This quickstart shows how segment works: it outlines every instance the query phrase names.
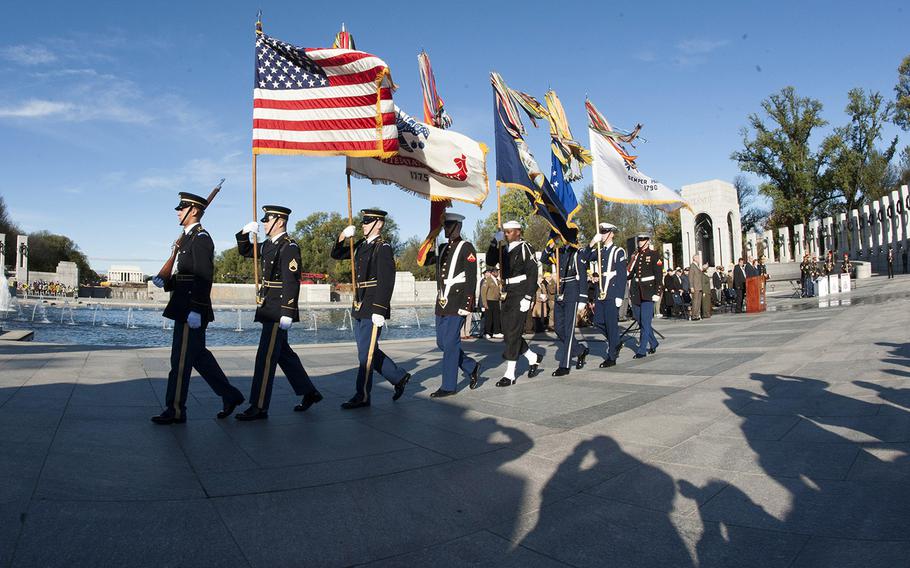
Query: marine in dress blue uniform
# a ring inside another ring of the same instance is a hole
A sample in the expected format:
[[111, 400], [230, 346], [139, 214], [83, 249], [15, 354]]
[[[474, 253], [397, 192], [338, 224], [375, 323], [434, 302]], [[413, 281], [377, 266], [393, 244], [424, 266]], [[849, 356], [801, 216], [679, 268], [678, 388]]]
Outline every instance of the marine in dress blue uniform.
[[662, 280], [663, 262], [659, 254], [650, 247], [650, 235], [641, 234], [636, 237], [637, 249], [633, 255], [628, 268], [630, 283], [630, 289], [629, 293], [633, 311], [633, 317], [639, 322], [640, 328], [639, 342], [634, 358], [643, 358], [648, 354], [655, 353], [659, 344], [653, 331], [652, 324], [655, 302], [659, 300]]
[[175, 262], [176, 271], [167, 279], [155, 277], [153, 283], [172, 294], [162, 315], [174, 321], [171, 354], [171, 365], [166, 394], [166, 408], [162, 414], [152, 417], [153, 423], [165, 425], [186, 422], [186, 403], [191, 372], [194, 367], [216, 394], [222, 398], [223, 409], [216, 417], [225, 419], [244, 399], [242, 393], [232, 385], [205, 344], [205, 334], [208, 323], [214, 320], [211, 302], [211, 291], [214, 269], [214, 245], [211, 237], [199, 222], [208, 204], [205, 198], [186, 192], [179, 192], [180, 200], [176, 208], [179, 225], [183, 225], [184, 233]]
[[558, 268], [559, 290], [554, 303], [554, 326], [559, 342], [557, 353], [558, 367], [551, 376], [564, 376], [569, 374], [572, 358], [577, 356], [576, 369], [583, 369], [589, 349], [584, 343], [576, 340], [575, 335], [578, 313], [587, 304], [587, 276], [588, 256], [586, 251], [570, 245], [564, 245], [553, 250], [548, 248], [544, 255], [545, 260]]
[[461, 232], [464, 215], [447, 212], [444, 223], [444, 233], [448, 241], [427, 255], [427, 262], [436, 261], [437, 298], [435, 306], [437, 346], [443, 351], [442, 370], [442, 386], [429, 395], [434, 398], [450, 396], [457, 393], [458, 369], [470, 376], [469, 388], [474, 389], [478, 386], [479, 365], [461, 349], [461, 330], [467, 317], [473, 312], [475, 303], [475, 291], [477, 287], [477, 260], [475, 248], [471, 243], [461, 238]]
[[296, 242], [288, 236], [286, 229], [291, 209], [282, 206], [268, 205], [263, 207], [264, 215], [260, 222], [264, 224], [266, 240], [255, 245], [250, 242], [249, 234], [258, 231], [258, 223], [252, 221], [236, 234], [238, 252], [242, 257], [251, 258], [256, 245], [263, 279], [259, 289], [255, 320], [263, 325], [255, 362], [254, 373], [249, 400], [251, 407], [235, 416], [238, 420], [249, 421], [267, 418], [272, 392], [276, 367], [280, 367], [297, 395], [302, 397], [301, 403], [295, 406], [295, 411], [304, 411], [323, 398], [310, 379], [298, 356], [288, 344], [288, 332], [293, 322], [299, 322], [300, 250]]
[[[356, 382], [356, 393], [351, 399], [340, 406], [344, 409], [354, 409], [370, 406], [373, 370], [377, 372], [394, 385], [393, 400], [399, 400], [411, 375], [402, 369], [379, 348], [378, 342], [382, 328], [390, 315], [390, 305], [395, 279], [395, 264], [391, 245], [383, 240], [380, 234], [387, 212], [377, 209], [365, 209], [361, 211], [364, 237], [354, 244], [354, 257], [356, 292], [352, 313], [355, 338], [358, 350], [359, 366]], [[344, 239], [354, 237], [354, 226], [349, 226], [339, 236], [330, 254], [334, 260], [350, 259], [350, 247]]]
[[599, 280], [595, 288], [597, 295], [594, 299], [594, 326], [606, 337], [606, 347], [604, 359], [599, 366], [603, 368], [615, 366], [620, 347], [619, 320], [619, 311], [625, 296], [627, 281], [627, 268], [626, 253], [624, 249], [614, 244], [613, 240], [617, 227], [609, 223], [600, 223], [598, 235], [592, 240], [587, 253], [592, 262], [597, 263], [598, 254], [597, 247], [600, 242], [600, 265], [597, 270]]
[[507, 363], [505, 374], [495, 385], [499, 387], [507, 387], [516, 383], [515, 370], [517, 361], [522, 355], [529, 360], [528, 378], [532, 378], [540, 372], [539, 357], [530, 348], [522, 335], [537, 285], [538, 266], [531, 245], [522, 240], [521, 224], [514, 220], [503, 223], [503, 231], [499, 232], [492, 241], [486, 255], [487, 265], [501, 264], [503, 278], [502, 325], [505, 346], [503, 357]]

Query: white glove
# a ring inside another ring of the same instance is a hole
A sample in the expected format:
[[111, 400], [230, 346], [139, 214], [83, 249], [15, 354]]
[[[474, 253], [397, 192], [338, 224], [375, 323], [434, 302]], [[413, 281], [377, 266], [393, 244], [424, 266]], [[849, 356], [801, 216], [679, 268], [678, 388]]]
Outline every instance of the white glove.
[[519, 307], [521, 312], [526, 312], [530, 310], [531, 305], [531, 301], [525, 298], [524, 298], [522, 299], [521, 299]]
[[494, 239], [498, 242], [502, 242], [505, 238], [504, 232], [502, 231], [497, 231], [494, 235]]
[[200, 328], [202, 323], [201, 316], [198, 312], [193, 311], [188, 314], [187, 323], [190, 329], [196, 329]]
[[288, 316], [281, 316], [279, 322], [279, 328], [282, 330], [287, 330], [291, 327], [292, 323], [292, 318]]
[[621, 307], [623, 300], [624, 299], [618, 298], [615, 299], [615, 304], [617, 308]]
[[243, 226], [241, 233], [246, 234], [258, 232], [259, 228], [259, 222], [253, 221]]
[[461, 316], [469, 316], [471, 312], [468, 311], [463, 309], [459, 309], [457, 313]]
[[158, 288], [163, 288], [164, 284], [164, 279], [159, 276], [155, 276], [152, 280], [153, 285], [157, 287]]
[[658, 302], [660, 299], [660, 295], [653, 295], [651, 298], [652, 302]]
[[373, 325], [380, 328], [384, 325], [385, 321], [385, 317], [379, 314], [373, 314], [371, 318], [372, 320]]
[[577, 313], [579, 314], [583, 313], [586, 307], [586, 304], [584, 303], [578, 303], [577, 306]]
[[356, 228], [352, 225], [348, 225], [342, 232], [342, 236], [345, 238], [350, 238], [354, 236]]
[[596, 233], [590, 242], [590, 246], [593, 247], [599, 242], [601, 241], [603, 236], [600, 233]]

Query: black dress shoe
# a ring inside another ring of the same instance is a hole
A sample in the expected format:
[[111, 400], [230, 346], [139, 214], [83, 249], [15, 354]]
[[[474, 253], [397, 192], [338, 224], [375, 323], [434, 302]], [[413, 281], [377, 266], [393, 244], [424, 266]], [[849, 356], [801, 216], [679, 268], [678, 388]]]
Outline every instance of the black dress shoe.
[[394, 387], [394, 393], [392, 399], [393, 401], [397, 401], [404, 394], [405, 388], [407, 384], [411, 377], [411, 373], [406, 373], [398, 383]]
[[354, 397], [348, 401], [341, 404], [341, 408], [346, 410], [349, 409], [355, 409], [362, 408], [371, 406], [369, 400], [361, 400]]
[[599, 368], [608, 368], [616, 365], [616, 361], [612, 359], [606, 359], [600, 363]]
[[294, 409], [295, 412], [303, 412], [307, 410], [314, 404], [319, 402], [323, 400], [323, 396], [319, 391], [315, 391], [307, 394], [303, 397], [301, 403], [295, 406]]
[[236, 415], [235, 418], [239, 421], [252, 421], [266, 419], [269, 417], [267, 411], [262, 410], [255, 406], [251, 406], [243, 412]]
[[532, 378], [538, 375], [542, 370], [541, 368], [540, 370], [539, 364], [536, 363], [529, 366], [528, 372], [527, 374], [528, 378]]
[[242, 397], [239, 401], [235, 402], [231, 402], [223, 401], [223, 410], [217, 413], [216, 417], [219, 419], [223, 419], [231, 415], [237, 407], [245, 401]]
[[176, 418], [174, 412], [165, 412], [161, 414], [153, 417], [152, 416], [151, 421], [156, 424], [163, 425], [177, 424], [181, 424], [186, 422], [186, 412], [182, 413], [180, 418]]
[[646, 357], [646, 354], [640, 354], [636, 353], [633, 357], [633, 359], [641, 359]]
[[566, 367], [560, 367], [555, 371], [554, 372], [550, 374], [555, 377], [559, 377], [568, 375], [570, 373], [570, 369]]
[[576, 369], [581, 370], [585, 365], [586, 358], [589, 353], [589, 348], [585, 347], [582, 352], [579, 356], [576, 365]]
[[458, 392], [454, 390], [450, 391], [441, 388], [436, 391], [430, 394], [430, 397], [435, 398], [441, 398], [455, 395]]
[[497, 387], [507, 387], [512, 385], [515, 384], [516, 380], [508, 379], [510, 378], [502, 377], [496, 384]]
[[470, 376], [470, 382], [469, 387], [472, 391], [478, 387], [478, 382], [480, 369], [480, 365], [478, 362], [475, 367]]
[[657, 350], [657, 348], [651, 348], [648, 350], [648, 354], [655, 354]]

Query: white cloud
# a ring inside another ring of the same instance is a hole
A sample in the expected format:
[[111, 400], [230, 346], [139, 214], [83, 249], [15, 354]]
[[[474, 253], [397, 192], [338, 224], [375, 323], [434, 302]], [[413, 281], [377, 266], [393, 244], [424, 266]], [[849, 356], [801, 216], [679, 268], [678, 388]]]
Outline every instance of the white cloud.
[[50, 101], [37, 99], [33, 99], [13, 107], [0, 107], [0, 118], [41, 118], [66, 112], [73, 109], [72, 103]]
[[15, 63], [22, 65], [37, 65], [50, 63], [57, 60], [57, 56], [45, 47], [40, 45], [15, 45], [0, 49], [0, 57]]
[[684, 54], [691, 55], [701, 55], [710, 53], [728, 44], [728, 40], [720, 40], [698, 39], [686, 39], [677, 44], [678, 51]]

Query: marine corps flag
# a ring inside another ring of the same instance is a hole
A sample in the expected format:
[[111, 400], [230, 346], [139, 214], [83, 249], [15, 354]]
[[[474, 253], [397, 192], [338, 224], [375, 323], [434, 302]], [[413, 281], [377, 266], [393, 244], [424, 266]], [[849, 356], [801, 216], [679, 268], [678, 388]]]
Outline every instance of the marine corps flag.
[[543, 107], [528, 95], [511, 91], [497, 73], [492, 73], [491, 78], [494, 90], [494, 119], [496, 152], [496, 177], [498, 186], [522, 190], [535, 208], [535, 213], [544, 218], [552, 230], [567, 243], [576, 244], [578, 230], [568, 222], [569, 215], [547, 178], [541, 170], [522, 137], [524, 130], [518, 111], [519, 106], [533, 118], [546, 118], [537, 114]]
[[641, 172], [638, 168], [635, 156], [631, 156], [623, 147], [621, 142], [630, 143], [638, 133], [639, 127], [631, 134], [623, 134], [615, 131], [589, 100], [586, 104], [590, 120], [589, 127], [590, 144], [593, 157], [593, 190], [596, 197], [608, 201], [633, 204], [654, 205], [667, 212], [688, 206], [681, 196], [663, 184]]

